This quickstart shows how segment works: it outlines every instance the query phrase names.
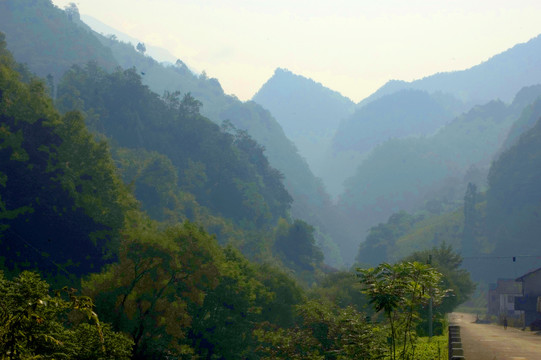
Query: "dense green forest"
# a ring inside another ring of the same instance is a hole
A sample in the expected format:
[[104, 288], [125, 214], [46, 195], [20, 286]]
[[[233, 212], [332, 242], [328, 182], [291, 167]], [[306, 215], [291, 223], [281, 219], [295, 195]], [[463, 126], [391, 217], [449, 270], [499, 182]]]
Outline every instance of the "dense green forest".
[[[497, 278], [519, 275], [539, 266], [537, 254], [540, 250], [536, 239], [539, 229], [538, 213], [540, 185], [539, 158], [538, 154], [541, 117], [538, 107], [539, 100], [535, 100], [533, 104], [525, 108], [521, 116], [516, 122], [498, 157], [489, 168], [487, 185], [481, 188], [469, 181], [464, 194], [462, 205], [454, 210], [444, 201], [433, 201], [428, 204], [425, 211], [413, 213], [401, 212], [391, 215], [387, 221], [371, 228], [365, 242], [361, 244], [358, 256], [359, 262], [367, 264], [376, 264], [383, 261], [395, 261], [407, 255], [409, 251], [423, 249], [443, 243], [451, 245], [465, 257], [465, 266], [477, 281], [490, 282]], [[518, 137], [517, 131], [521, 128], [526, 130]], [[532, 127], [531, 123], [533, 118], [537, 119]]]
[[[217, 78], [209, 78], [204, 72], [199, 75], [194, 75], [179, 58], [175, 64], [161, 64], [136, 50], [133, 44], [121, 42], [113, 36], [106, 36], [94, 33], [101, 43], [112, 52], [119, 65], [126, 69], [135, 68], [142, 75], [142, 83], [148, 86], [150, 90], [158, 94], [179, 92], [181, 94], [189, 93], [203, 104], [200, 109], [202, 115], [219, 125], [227, 120], [240, 130], [244, 130], [263, 147], [270, 164], [284, 175], [283, 183], [293, 199], [291, 210], [292, 216], [301, 219], [314, 225], [316, 241], [325, 251], [325, 260], [333, 266], [341, 266], [344, 262], [336, 239], [341, 237], [341, 229], [333, 226], [329, 219], [339, 215], [333, 206], [325, 186], [314, 174], [312, 169], [304, 159], [305, 155], [298, 152], [298, 145], [289, 138], [271, 112], [254, 101], [241, 102], [233, 95], [225, 94]], [[88, 28], [84, 23], [80, 22], [76, 24]]]
[[[90, 63], [83, 68], [76, 66], [66, 73], [57, 89], [58, 106], [62, 111], [79, 110], [92, 115], [88, 121], [91, 129], [111, 139], [115, 146], [132, 149], [146, 149], [149, 153], [145, 156], [130, 156], [129, 152], [117, 151], [116, 156], [126, 155], [130, 158], [118, 160], [127, 165], [125, 170], [131, 181], [136, 181], [136, 193], [151, 204], [144, 204], [144, 208], [157, 207], [153, 203], [158, 197], [150, 193], [164, 190], [149, 187], [168, 182], [159, 178], [145, 179], [145, 173], [151, 172], [151, 176], [158, 177], [161, 172], [167, 179], [179, 173], [180, 190], [192, 193], [200, 204], [225, 217], [230, 218], [239, 224], [244, 221], [253, 223], [259, 227], [275, 223], [278, 218], [287, 216], [286, 212], [292, 200], [281, 182], [282, 175], [270, 166], [261, 146], [254, 141], [245, 131], [237, 130], [231, 125], [230, 133], [221, 130], [219, 126], [200, 115], [199, 110], [202, 104], [189, 94], [168, 93], [161, 99], [141, 83], [140, 76], [133, 70], [118, 70], [110, 74]], [[137, 165], [132, 162], [142, 160], [148, 156], [150, 165]], [[153, 158], [152, 152], [164, 155], [161, 159]], [[142, 167], [140, 175], [136, 175], [137, 170], [130, 167]], [[167, 169], [168, 164], [174, 165], [175, 171]]]
[[[109, 70], [113, 70], [117, 63], [111, 50], [101, 46], [100, 41], [86, 29], [72, 26], [74, 17], [53, 6], [49, 0], [23, 0], [19, 1], [0, 1], [0, 30], [5, 34], [10, 50], [20, 63], [26, 64], [31, 68], [32, 72], [52, 83], [58, 82], [61, 76], [74, 64], [84, 64], [90, 61], [95, 61], [101, 66]], [[41, 21], [34, 21], [38, 16]]]
[[[422, 322], [405, 321], [414, 315], [397, 307], [372, 322], [365, 315], [374, 311], [366, 305], [375, 294], [361, 292], [362, 285], [370, 289], [371, 271], [364, 272], [360, 284], [353, 273], [319, 274], [319, 285], [306, 288], [306, 281], [318, 273], [323, 256], [314, 244], [313, 227], [300, 220], [288, 223], [281, 209], [262, 218], [254, 211], [245, 214], [204, 206], [205, 197], [175, 183], [175, 164], [184, 162], [196, 176], [212, 178], [213, 173], [193, 168], [196, 161], [209, 161], [196, 150], [206, 142], [191, 142], [192, 152], [182, 152], [182, 140], [173, 160], [152, 147], [152, 139], [139, 138], [136, 131], [148, 131], [142, 115], [151, 110], [174, 113], [171, 122], [162, 122], [173, 136], [176, 126], [183, 126], [179, 135], [196, 126], [206, 130], [209, 137], [221, 139], [223, 157], [231, 150], [226, 168], [215, 167], [214, 171], [238, 169], [240, 177], [258, 177], [260, 186], [272, 182], [285, 197], [284, 208], [289, 200], [278, 175], [268, 165], [260, 147], [243, 131], [219, 128], [198, 114], [199, 103], [189, 95], [160, 99], [147, 90], [133, 71], [102, 72], [95, 64], [72, 68], [59, 87], [58, 107], [65, 109], [68, 104], [94, 104], [92, 108], [59, 112], [55, 108], [46, 85], [14, 61], [0, 37], [1, 167], [0, 216], [3, 220], [0, 235], [2, 250], [0, 350], [10, 359], [25, 359], [33, 357], [105, 359], [192, 358], [253, 359], [322, 357], [327, 358], [375, 358], [385, 354], [409, 354], [415, 348], [409, 340], [403, 344], [397, 334], [390, 349], [385, 340], [389, 318], [403, 323], [404, 331], [422, 331]], [[223, 246], [202, 227], [210, 214], [243, 234], [252, 222], [265, 228], [276, 222], [270, 249], [273, 253], [252, 263], [232, 245]], [[435, 290], [444, 273], [417, 263], [407, 262], [389, 267], [395, 272], [413, 265]], [[126, 127], [133, 139], [99, 115], [116, 111], [115, 122], [131, 109], [131, 115], [123, 118], [141, 120]], [[414, 288], [397, 289], [403, 301], [414, 300], [412, 311], [420, 312], [427, 299]], [[93, 69], [93, 80], [100, 81], [100, 91], [117, 90], [103, 97], [85, 74]], [[184, 203], [190, 203], [201, 214], [189, 221]], [[64, 95], [64, 86], [70, 88], [77, 98]], [[404, 286], [418, 282], [414, 272]], [[76, 79], [88, 86], [76, 91]], [[173, 205], [164, 200], [163, 194], [174, 198]], [[139, 100], [127, 107], [121, 100]], [[440, 321], [446, 308], [442, 297]], [[122, 86], [126, 86], [129, 97], [122, 96]], [[117, 105], [107, 109], [107, 101], [115, 101]], [[286, 274], [289, 267], [299, 280]], [[237, 158], [254, 157], [239, 164]], [[470, 284], [458, 291], [470, 292]], [[85, 88], [93, 98], [84, 98]]]
[[[61, 11], [48, 0], [0, 1], [0, 354], [2, 359], [357, 359], [429, 359], [442, 351], [440, 339], [424, 344], [429, 331], [429, 302], [434, 304], [432, 324], [436, 336], [444, 334], [445, 315], [467, 300], [477, 288], [472, 279], [484, 285], [500, 277], [511, 278], [539, 266], [538, 253], [540, 179], [541, 87], [523, 77], [530, 67], [513, 72], [509, 89], [502, 88], [498, 79], [486, 80], [506, 63], [535, 63], [516, 56], [534, 57], [539, 38], [513, 48], [470, 70], [436, 75], [408, 83], [395, 80], [358, 104], [310, 79], [279, 69], [250, 102], [225, 94], [217, 79], [195, 74], [179, 59], [175, 64], [160, 63], [145, 54], [144, 46], [121, 42], [114, 36], [96, 33], [82, 22], [75, 3]], [[323, 179], [313, 176], [317, 166]], [[314, 157], [305, 161], [303, 151]]]
[[[141, 82], [161, 97], [166, 93], [173, 94], [178, 93], [181, 98], [188, 93], [195, 99], [201, 102], [200, 114], [220, 126], [225, 121], [229, 121], [240, 130], [244, 130], [265, 149], [265, 153], [271, 166], [282, 173], [285, 187], [293, 199], [291, 210], [292, 216], [313, 224], [316, 243], [324, 249], [326, 261], [336, 267], [344, 264], [335, 238], [340, 238], [341, 227], [335, 227], [326, 219], [338, 216], [321, 181], [316, 178], [306, 162], [298, 153], [295, 145], [285, 136], [284, 132], [269, 111], [254, 102], [241, 102], [235, 97], [224, 93], [218, 80], [203, 73], [199, 75], [193, 74], [180, 59], [174, 64], [162, 64], [136, 49], [134, 44], [119, 41], [116, 37], [96, 33], [80, 20], [77, 7], [70, 7], [68, 13], [56, 7], [48, 0], [39, 1], [27, 0], [15, 1], [11, 0], [0, 3], [0, 31], [5, 32], [9, 48], [19, 62], [25, 63], [32, 72], [45, 79], [54, 97], [63, 74], [75, 64], [83, 68], [92, 60], [99, 67], [109, 72], [120, 66], [124, 69], [133, 69], [141, 78]], [[39, 43], [39, 46], [29, 46], [33, 43]]]
[[[518, 125], [541, 115], [533, 104], [540, 94], [538, 85], [522, 89], [515, 97], [514, 102], [508, 105], [500, 101], [494, 101], [476, 107], [449, 122], [433, 135], [424, 137], [394, 138], [374, 148], [357, 169], [355, 175], [345, 182], [345, 190], [338, 202], [340, 208], [345, 209], [343, 217], [349, 217], [356, 220], [355, 226], [349, 228], [352, 233], [364, 233], [374, 225], [386, 221], [393, 214], [402, 211], [413, 213], [421, 211], [436, 213], [452, 211], [461, 206], [469, 183], [473, 183], [481, 190], [487, 187], [487, 177], [492, 161], [506, 144], [507, 134], [514, 125], [518, 131]], [[351, 252], [356, 244], [351, 244]]]

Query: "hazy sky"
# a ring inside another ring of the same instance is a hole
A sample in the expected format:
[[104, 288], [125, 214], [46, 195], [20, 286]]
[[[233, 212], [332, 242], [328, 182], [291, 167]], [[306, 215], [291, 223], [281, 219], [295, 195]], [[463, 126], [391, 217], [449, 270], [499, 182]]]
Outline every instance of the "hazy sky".
[[193, 68], [206, 71], [208, 76], [218, 78], [226, 93], [234, 94], [242, 100], [250, 99], [277, 67], [286, 68], [297, 74], [311, 78], [357, 102], [370, 94], [390, 79], [413, 80], [438, 72], [468, 68], [521, 42], [525, 42], [541, 33], [541, 0], [274, 0], [53, 0], [54, 4], [62, 8], [70, 2], [75, 2], [80, 11], [146, 43], [165, 48]]

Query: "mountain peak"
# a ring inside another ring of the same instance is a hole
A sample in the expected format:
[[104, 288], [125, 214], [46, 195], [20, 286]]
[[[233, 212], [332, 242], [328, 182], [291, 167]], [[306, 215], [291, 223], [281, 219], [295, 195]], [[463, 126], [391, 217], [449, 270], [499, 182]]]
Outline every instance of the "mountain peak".
[[310, 89], [324, 93], [348, 103], [354, 104], [348, 97], [344, 96], [338, 92], [327, 87], [321, 83], [302, 75], [296, 74], [285, 68], [276, 68], [272, 77], [268, 79], [253, 97], [252, 100], [259, 102], [264, 93], [270, 91], [276, 87], [280, 87], [279, 91], [282, 96], [290, 96], [296, 92]]
[[348, 98], [334, 91], [311, 79], [293, 73], [287, 69], [277, 68], [274, 74], [253, 97], [254, 101], [262, 105], [270, 111], [283, 128], [288, 138], [296, 144], [300, 153], [306, 160], [315, 174], [319, 177], [323, 176], [322, 163], [335, 130], [340, 122], [351, 114], [355, 104]]

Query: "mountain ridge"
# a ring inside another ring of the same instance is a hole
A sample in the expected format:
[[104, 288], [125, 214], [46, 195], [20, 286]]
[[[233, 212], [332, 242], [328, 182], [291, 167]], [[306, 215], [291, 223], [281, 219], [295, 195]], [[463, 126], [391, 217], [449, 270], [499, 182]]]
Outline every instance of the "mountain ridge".
[[265, 82], [252, 99], [271, 111], [284, 130], [286, 134], [296, 145], [301, 156], [304, 157], [315, 175], [323, 180], [328, 190], [330, 190], [328, 176], [324, 162], [327, 156], [335, 130], [353, 111], [355, 105], [350, 99], [314, 80], [294, 73], [286, 69], [277, 68], [272, 77]]
[[[0, 31], [5, 29], [11, 50], [26, 50], [27, 59], [20, 57], [20, 51], [12, 51], [17, 60], [26, 62], [31, 70], [43, 68], [37, 75], [45, 77], [54, 70], [54, 80], [49, 85], [53, 94], [57, 82], [65, 71], [74, 64], [85, 65], [91, 58], [84, 56], [90, 47], [95, 54], [105, 54], [109, 65], [105, 67], [109, 72], [118, 66], [127, 69], [132, 69], [141, 77], [144, 84], [157, 94], [166, 96], [176, 93], [184, 94], [191, 93], [192, 97], [202, 103], [201, 114], [219, 125], [227, 119], [239, 129], [248, 131], [258, 143], [264, 146], [266, 155], [273, 166], [283, 173], [288, 192], [294, 197], [292, 216], [309, 222], [315, 226], [318, 234], [318, 243], [323, 245], [327, 249], [325, 255], [333, 265], [339, 265], [341, 261], [332, 236], [326, 235], [325, 214], [330, 204], [323, 186], [312, 173], [307, 164], [298, 154], [295, 146], [284, 134], [282, 129], [269, 112], [259, 105], [252, 102], [243, 103], [234, 96], [225, 94], [218, 80], [213, 78], [208, 78], [204, 72], [197, 76], [182, 62], [167, 66], [137, 51], [134, 46], [96, 33], [74, 16], [70, 16], [49, 1], [38, 1], [29, 0], [0, 2]], [[54, 42], [57, 37], [55, 31], [61, 34], [73, 34], [62, 42], [62, 51], [32, 52], [37, 51], [35, 46], [25, 46], [29, 43], [39, 43], [41, 47]], [[42, 30], [25, 33], [27, 29], [25, 20]], [[68, 53], [74, 60], [56, 59]], [[44, 25], [49, 19], [54, 19], [50, 24]], [[50, 18], [46, 21], [43, 17], [43, 13]], [[71, 51], [71, 48], [85, 51]], [[104, 61], [97, 63], [102, 66]]]
[[[515, 94], [524, 86], [533, 85], [541, 82], [541, 70], [535, 71], [535, 77], [529, 76], [532, 70], [540, 68], [541, 60], [541, 33], [524, 43], [519, 43], [504, 51], [494, 55], [485, 61], [463, 70], [440, 72], [417, 79], [409, 82], [400, 80], [391, 80], [367, 97], [359, 102], [357, 106], [362, 106], [384, 95], [392, 93], [405, 88], [413, 88], [431, 92], [439, 90], [454, 95], [462, 101], [471, 105], [478, 104], [498, 98], [506, 102], [510, 102]], [[481, 83], [482, 78], [490, 79], [492, 77], [484, 75], [485, 72], [493, 75], [491, 83]], [[528, 59], [527, 55], [533, 55], [538, 58], [532, 61], [522, 61]], [[516, 63], [513, 67], [508, 62], [512, 61], [514, 57], [522, 66]], [[471, 77], [478, 78], [473, 81], [467, 81], [468, 76]], [[452, 77], [458, 77], [459, 81], [453, 82]]]

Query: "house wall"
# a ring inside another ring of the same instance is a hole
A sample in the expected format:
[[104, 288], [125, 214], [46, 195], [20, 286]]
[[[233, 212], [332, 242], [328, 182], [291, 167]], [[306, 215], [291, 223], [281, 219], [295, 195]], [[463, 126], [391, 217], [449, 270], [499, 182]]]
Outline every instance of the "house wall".
[[523, 296], [522, 301], [524, 305], [522, 306], [525, 311], [525, 326], [528, 326], [535, 321], [541, 318], [541, 313], [537, 312], [537, 299], [541, 294], [541, 271], [536, 271], [522, 278], [523, 288]]
[[515, 297], [521, 297], [522, 295], [520, 283], [516, 282], [515, 279], [498, 279], [496, 284], [491, 284], [488, 293], [488, 313], [500, 317], [513, 317], [517, 318], [521, 316], [521, 311], [515, 311]]
[[523, 291], [524, 295], [528, 294], [538, 297], [536, 296], [541, 296], [541, 271], [536, 271], [523, 279]]
[[515, 314], [515, 300], [514, 302], [515, 295], [513, 294], [500, 294], [500, 299], [499, 303], [500, 305], [499, 313], [502, 315], [510, 316], [514, 316]]

